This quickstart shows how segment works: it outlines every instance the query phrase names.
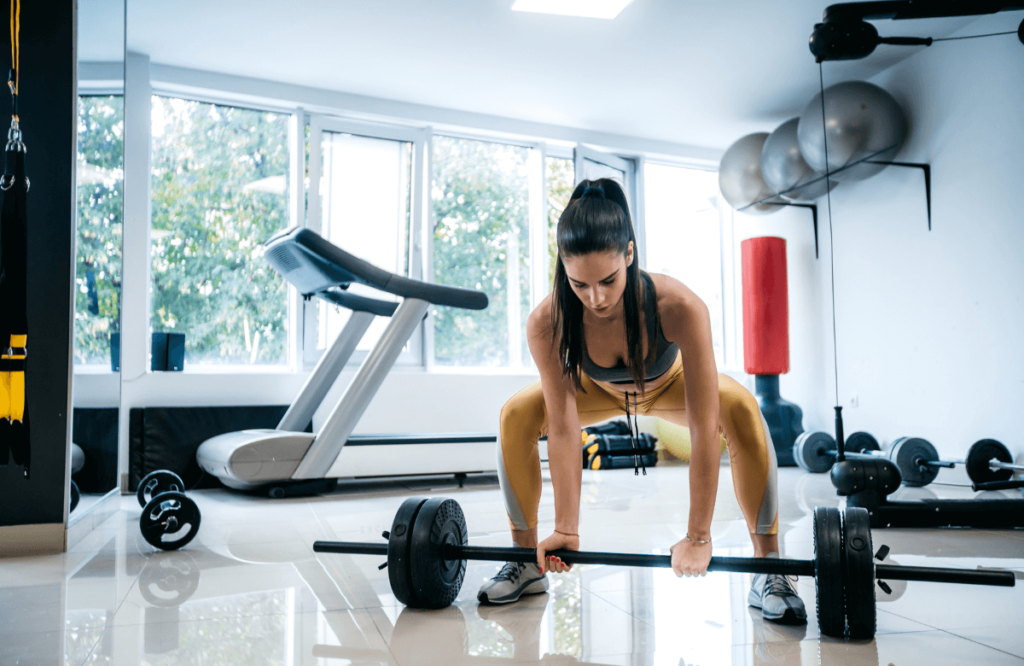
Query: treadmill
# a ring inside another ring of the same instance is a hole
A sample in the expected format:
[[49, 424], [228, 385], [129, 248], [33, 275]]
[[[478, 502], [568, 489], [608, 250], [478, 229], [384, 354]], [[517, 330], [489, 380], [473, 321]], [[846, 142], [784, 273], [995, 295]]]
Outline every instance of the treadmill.
[[[270, 264], [308, 300], [314, 296], [352, 311], [349, 321], [320, 359], [276, 429], [245, 430], [216, 436], [204, 442], [197, 451], [197, 462], [204, 471], [219, 478], [226, 486], [241, 490], [268, 489], [272, 497], [331, 491], [339, 478], [408, 475], [455, 474], [461, 481], [468, 472], [496, 471], [495, 433], [351, 436], [354, 429], [409, 338], [432, 305], [481, 310], [488, 306], [488, 296], [480, 291], [433, 284], [389, 273], [339, 248], [309, 229], [294, 227], [268, 240], [265, 255]], [[389, 324], [317, 432], [304, 432], [375, 317], [390, 317]], [[355, 282], [402, 298], [398, 303], [347, 293], [348, 287]]]

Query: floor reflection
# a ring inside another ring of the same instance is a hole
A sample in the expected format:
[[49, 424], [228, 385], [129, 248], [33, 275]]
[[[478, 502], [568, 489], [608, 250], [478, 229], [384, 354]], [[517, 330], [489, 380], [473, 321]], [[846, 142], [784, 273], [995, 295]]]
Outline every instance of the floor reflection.
[[[669, 570], [582, 566], [553, 577], [550, 591], [508, 606], [478, 606], [475, 589], [499, 568], [494, 562], [469, 562], [465, 584], [453, 607], [437, 611], [407, 609], [395, 601], [380, 557], [313, 553], [315, 539], [373, 541], [404, 497], [375, 488], [371, 495], [272, 502], [214, 492], [194, 493], [205, 514], [201, 534], [181, 552], [158, 552], [140, 537], [135, 498], [123, 498], [120, 513], [64, 555], [0, 560], [0, 664], [185, 664], [494, 665], [519, 663], [660, 666], [851, 664], [857, 666], [906, 666], [916, 664], [1024, 664], [1024, 638], [1019, 630], [1024, 590], [895, 582], [891, 597], [878, 592], [878, 629], [875, 641], [857, 642], [820, 638], [814, 614], [814, 581], [800, 578], [797, 586], [811, 613], [807, 626], [782, 626], [766, 622], [746, 604], [750, 575], [718, 573], [697, 579], [677, 579]], [[658, 468], [645, 480], [607, 475], [587, 488], [583, 533], [591, 550], [656, 551], [674, 538], [686, 504], [674, 497], [686, 488], [685, 468]], [[875, 530], [874, 542], [890, 544], [892, 563], [923, 566], [1008, 567], [1024, 573], [1024, 530]], [[802, 508], [828, 500], [827, 478], [782, 470], [783, 542], [788, 557], [811, 557], [810, 517]], [[506, 545], [508, 537], [499, 491], [491, 488], [448, 489], [445, 496], [460, 492], [474, 545]], [[713, 525], [717, 556], [751, 555], [743, 520], [726, 517]], [[645, 501], [629, 497], [634, 483], [648, 483]], [[736, 506], [722, 506], [724, 516], [732, 516]]]

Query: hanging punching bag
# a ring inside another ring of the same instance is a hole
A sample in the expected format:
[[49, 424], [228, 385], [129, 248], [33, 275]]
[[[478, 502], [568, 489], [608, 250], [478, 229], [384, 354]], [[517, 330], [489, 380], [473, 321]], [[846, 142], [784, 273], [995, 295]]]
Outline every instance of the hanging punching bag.
[[802, 410], [796, 405], [781, 398], [779, 391], [779, 375], [788, 372], [790, 367], [788, 325], [788, 289], [785, 240], [777, 237], [758, 237], [744, 240], [741, 245], [743, 296], [744, 366], [746, 372], [755, 376], [755, 392], [762, 412], [768, 425], [779, 466], [795, 466], [792, 449], [796, 437], [802, 432]]
[[11, 0], [12, 66], [10, 72], [9, 84], [12, 94], [12, 120], [5, 152], [5, 170], [0, 179], [0, 193], [3, 199], [0, 209], [0, 464], [6, 465], [11, 457], [15, 464], [23, 467], [25, 476], [29, 477], [30, 453], [28, 414], [26, 402], [26, 376], [28, 340], [26, 296], [27, 272], [27, 237], [26, 196], [30, 183], [25, 174], [25, 149], [19, 124], [18, 107], [19, 36], [20, 28], [20, 1]]

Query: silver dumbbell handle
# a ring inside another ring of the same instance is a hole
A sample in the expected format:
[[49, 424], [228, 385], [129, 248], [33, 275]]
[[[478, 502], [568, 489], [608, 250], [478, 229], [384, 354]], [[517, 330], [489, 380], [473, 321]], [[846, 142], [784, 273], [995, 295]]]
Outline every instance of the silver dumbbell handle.
[[1024, 471], [1024, 465], [1020, 465], [1002, 462], [994, 458], [989, 463], [990, 469], [994, 471], [1001, 470]]

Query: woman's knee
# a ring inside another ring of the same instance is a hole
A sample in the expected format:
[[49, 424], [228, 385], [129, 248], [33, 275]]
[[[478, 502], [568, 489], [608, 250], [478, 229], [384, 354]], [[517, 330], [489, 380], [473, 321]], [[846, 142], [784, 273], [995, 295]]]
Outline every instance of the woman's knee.
[[531, 446], [536, 447], [545, 423], [545, 415], [543, 397], [539, 389], [535, 392], [525, 390], [517, 394], [507, 401], [500, 411], [500, 419], [499, 430], [501, 447], [506, 450], [509, 446]]
[[764, 429], [760, 409], [756, 399], [752, 394], [736, 382], [732, 382], [735, 386], [723, 386], [720, 390], [720, 419], [724, 429], [730, 436], [730, 440], [734, 437], [743, 440], [753, 438], [759, 441], [764, 439]]

